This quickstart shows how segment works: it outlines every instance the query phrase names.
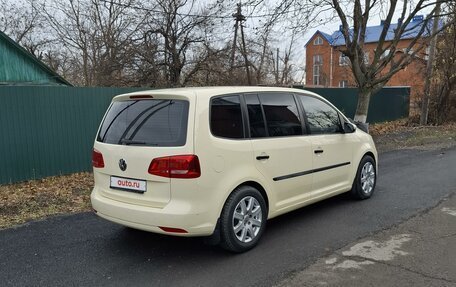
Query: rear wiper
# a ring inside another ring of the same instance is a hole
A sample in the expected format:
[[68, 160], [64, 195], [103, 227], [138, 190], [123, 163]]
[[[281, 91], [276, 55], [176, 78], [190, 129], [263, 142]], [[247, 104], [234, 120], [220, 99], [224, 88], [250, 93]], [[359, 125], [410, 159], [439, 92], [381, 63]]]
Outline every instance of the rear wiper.
[[147, 143], [143, 141], [139, 141], [127, 139], [124, 138], [120, 140], [120, 143], [127, 145], [133, 144], [136, 145], [144, 145]]

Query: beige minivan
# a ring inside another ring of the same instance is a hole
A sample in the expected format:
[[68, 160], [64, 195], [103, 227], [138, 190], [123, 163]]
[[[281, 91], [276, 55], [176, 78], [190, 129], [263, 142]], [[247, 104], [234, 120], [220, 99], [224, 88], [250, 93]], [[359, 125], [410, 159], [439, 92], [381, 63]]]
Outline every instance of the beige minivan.
[[113, 222], [137, 229], [178, 236], [210, 236], [225, 248], [234, 252], [243, 252], [255, 246], [263, 233], [268, 219], [338, 194], [348, 192], [357, 199], [370, 198], [376, 185], [377, 152], [371, 136], [354, 125], [328, 101], [314, 93], [298, 89], [259, 87], [207, 87], [154, 90], [120, 95], [114, 98], [103, 119], [96, 137], [92, 156], [95, 184], [91, 197], [92, 206], [99, 216]]

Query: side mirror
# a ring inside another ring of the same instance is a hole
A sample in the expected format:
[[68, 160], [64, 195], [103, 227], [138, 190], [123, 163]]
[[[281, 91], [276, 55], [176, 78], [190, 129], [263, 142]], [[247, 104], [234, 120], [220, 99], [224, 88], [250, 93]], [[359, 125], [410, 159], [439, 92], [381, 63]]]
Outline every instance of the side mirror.
[[356, 127], [363, 131], [367, 133], [369, 133], [369, 123], [364, 123], [356, 121], [355, 123]]
[[353, 124], [349, 122], [344, 122], [343, 128], [344, 132], [345, 133], [354, 133], [356, 130], [356, 126]]

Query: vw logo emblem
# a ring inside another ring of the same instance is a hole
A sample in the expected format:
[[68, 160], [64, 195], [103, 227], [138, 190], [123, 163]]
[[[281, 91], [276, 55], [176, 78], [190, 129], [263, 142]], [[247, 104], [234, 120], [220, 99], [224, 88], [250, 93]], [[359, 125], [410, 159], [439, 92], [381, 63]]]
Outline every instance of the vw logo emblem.
[[123, 171], [125, 171], [127, 167], [127, 164], [125, 160], [124, 159], [120, 159], [119, 162], [119, 168]]

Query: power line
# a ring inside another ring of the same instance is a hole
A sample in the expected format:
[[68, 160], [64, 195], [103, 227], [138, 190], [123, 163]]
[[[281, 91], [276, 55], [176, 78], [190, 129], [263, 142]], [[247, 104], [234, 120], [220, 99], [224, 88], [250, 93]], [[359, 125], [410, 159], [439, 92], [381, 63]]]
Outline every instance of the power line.
[[[101, 0], [99, 1], [108, 4], [112, 4], [126, 8], [130, 8], [132, 9], [145, 11], [149, 12], [167, 14], [172, 14], [169, 12], [143, 7], [135, 5], [129, 5], [118, 2], [112, 2], [108, 0]], [[224, 19], [230, 19], [234, 16], [230, 15], [208, 15], [188, 13], [180, 13], [178, 12], [174, 13], [173, 11], [172, 15], [173, 14], [185, 17], [205, 18]], [[246, 18], [262, 18], [266, 17], [277, 16], [277, 13], [267, 13], [265, 14], [243, 16]], [[300, 11], [300, 9], [295, 9], [297, 10], [292, 10], [284, 12], [282, 13], [285, 14], [292, 13]]]
[[[108, 4], [112, 4], [125, 8], [129, 8], [137, 10], [141, 10], [143, 11], [156, 13], [167, 14], [171, 14], [171, 12], [166, 12], [166, 11], [149, 8], [139, 6], [135, 5], [129, 5], [118, 2], [112, 2], [108, 0], [101, 0], [99, 1]], [[186, 13], [172, 12], [172, 14], [188, 17], [211, 18], [225, 19], [229, 19], [233, 16], [229, 15], [223, 16], [212, 15], [194, 14], [190, 13]]]

